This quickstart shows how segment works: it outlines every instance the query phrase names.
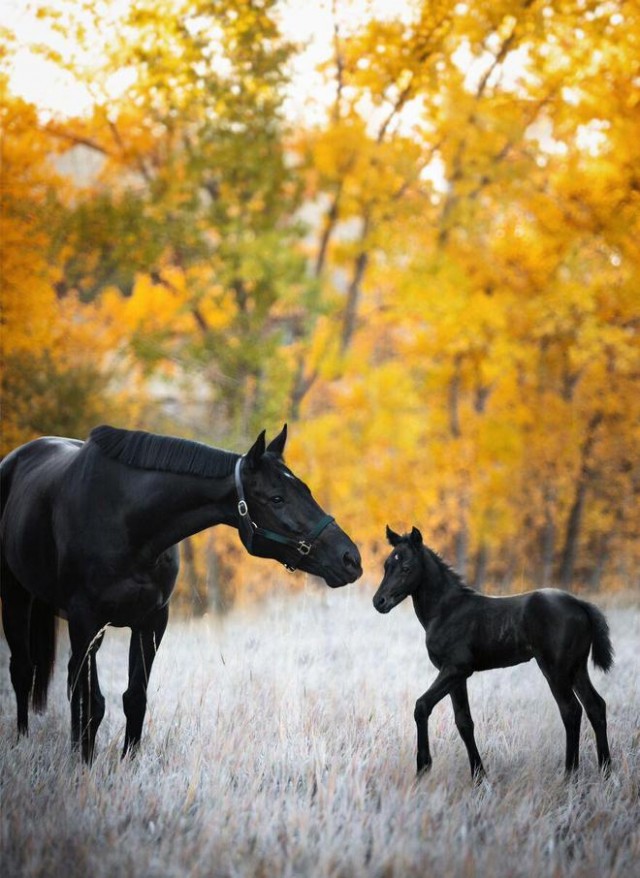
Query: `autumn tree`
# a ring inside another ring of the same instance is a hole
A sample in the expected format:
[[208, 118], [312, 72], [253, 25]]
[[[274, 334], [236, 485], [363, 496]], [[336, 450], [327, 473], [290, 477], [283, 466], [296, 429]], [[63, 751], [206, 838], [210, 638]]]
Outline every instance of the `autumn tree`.
[[304, 331], [306, 312], [314, 308], [314, 284], [298, 245], [303, 230], [295, 215], [301, 191], [285, 151], [286, 124], [282, 114], [287, 60], [293, 50], [279, 34], [273, 1], [248, 3], [196, 2], [136, 3], [130, 10], [106, 56], [100, 82], [117, 69], [129, 71], [132, 83], [118, 100], [107, 100], [93, 83], [97, 101], [91, 119], [51, 123], [48, 131], [59, 139], [99, 154], [104, 159], [98, 179], [70, 216], [60, 241], [65, 283], [88, 299], [113, 288], [139, 302], [121, 303], [137, 353], [153, 368], [180, 369], [185, 377], [198, 375], [198, 394], [207, 386], [206, 408], [189, 422], [191, 432], [221, 439], [244, 437], [267, 417], [280, 415], [290, 382], [287, 355], [283, 345]]
[[63, 301], [56, 291], [61, 275], [51, 256], [57, 231], [64, 213], [68, 187], [54, 165], [56, 152], [54, 142], [40, 134], [36, 108], [9, 93], [5, 76], [1, 83], [5, 99], [2, 103], [0, 150], [1, 171], [0, 252], [2, 383], [2, 430], [1, 453], [5, 454], [15, 446], [42, 434], [58, 434], [84, 437], [95, 423], [106, 417], [118, 392], [112, 386], [113, 372], [102, 358], [106, 351], [91, 313], [81, 308], [72, 294]]
[[492, 556], [494, 574], [510, 579], [518, 572], [546, 583], [557, 576], [564, 584], [597, 568], [613, 532], [629, 534], [634, 516], [620, 481], [634, 494], [629, 443], [637, 436], [636, 384], [638, 375], [637, 319], [632, 307], [638, 274], [637, 102], [633, 90], [638, 12], [637, 4], [568, 3], [546, 4], [525, 1], [515, 4], [420, 3], [412, 20], [375, 21], [348, 34], [336, 26], [333, 59], [335, 101], [323, 125], [303, 142], [315, 198], [325, 209], [318, 231], [316, 268], [330, 287], [338, 269], [345, 280], [334, 294], [334, 372], [322, 383], [309, 345], [306, 414], [312, 417], [330, 401], [337, 409], [336, 425], [362, 439], [346, 460], [344, 478], [357, 485], [355, 471], [385, 473], [383, 460], [392, 464], [382, 482], [365, 478], [362, 491], [345, 491], [345, 502], [368, 509], [369, 532], [384, 528], [385, 504], [396, 512], [405, 508], [409, 484], [414, 518], [425, 516], [437, 541], [453, 555], [459, 568], [480, 583]]

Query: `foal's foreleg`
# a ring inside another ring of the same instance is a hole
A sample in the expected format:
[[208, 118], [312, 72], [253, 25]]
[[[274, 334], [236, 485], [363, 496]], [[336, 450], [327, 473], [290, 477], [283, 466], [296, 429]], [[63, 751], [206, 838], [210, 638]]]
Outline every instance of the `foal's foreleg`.
[[126, 727], [123, 757], [130, 751], [134, 753], [140, 742], [147, 701], [147, 687], [152, 666], [165, 631], [168, 619], [168, 607], [166, 606], [155, 613], [146, 626], [132, 630], [129, 655], [129, 678], [128, 687], [123, 696], [123, 705], [126, 718]]
[[476, 782], [481, 780], [486, 775], [476, 744], [474, 734], [474, 725], [469, 706], [466, 680], [463, 681], [451, 689], [450, 695], [454, 711], [455, 723], [467, 750], [470, 763], [472, 777]]
[[434, 706], [456, 686], [465, 680], [468, 675], [463, 673], [458, 668], [443, 668], [430, 688], [417, 700], [414, 711], [417, 733], [417, 774], [430, 770], [432, 762], [429, 745], [428, 726], [428, 721]]

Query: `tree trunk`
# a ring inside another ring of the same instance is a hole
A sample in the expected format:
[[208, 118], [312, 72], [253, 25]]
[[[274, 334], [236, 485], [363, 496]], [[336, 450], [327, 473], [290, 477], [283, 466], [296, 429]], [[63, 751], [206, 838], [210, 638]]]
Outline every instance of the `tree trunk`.
[[195, 556], [194, 547], [192, 539], [188, 537], [182, 541], [181, 545], [182, 565], [182, 570], [187, 589], [189, 604], [193, 616], [203, 616], [207, 609], [206, 601], [199, 588], [197, 572], [195, 562]]
[[454, 371], [449, 383], [448, 394], [449, 424], [451, 435], [455, 438], [459, 438], [461, 434], [459, 411], [460, 379], [460, 374], [462, 358], [461, 355], [456, 355], [454, 362]]
[[344, 181], [340, 180], [329, 209], [326, 214], [323, 230], [321, 235], [318, 253], [315, 264], [314, 275], [316, 278], [320, 277], [324, 269], [330, 241], [339, 217], [340, 203]]
[[341, 343], [341, 349], [343, 353], [348, 349], [355, 330], [358, 306], [362, 282], [368, 263], [369, 256], [368, 252], [364, 247], [364, 240], [368, 227], [368, 221], [366, 218], [362, 232], [363, 246], [356, 259], [352, 279], [347, 292], [347, 298], [344, 313]]
[[467, 573], [469, 542], [468, 529], [466, 524], [463, 520], [460, 530], [455, 535], [455, 555], [456, 561], [455, 568], [462, 578], [465, 578]]
[[539, 574], [537, 578], [538, 587], [547, 587], [551, 584], [553, 573], [553, 567], [556, 537], [556, 528], [555, 523], [551, 509], [547, 507], [545, 510], [545, 521], [540, 534], [541, 563], [539, 569]]
[[575, 496], [570, 510], [560, 564], [559, 575], [559, 582], [562, 588], [569, 589], [572, 582], [577, 554], [587, 491], [592, 475], [589, 458], [594, 444], [597, 428], [602, 419], [602, 414], [598, 412], [592, 416], [587, 426], [586, 436], [580, 453], [580, 468], [576, 484]]
[[486, 543], [482, 542], [481, 543], [478, 549], [475, 561], [475, 570], [473, 580], [473, 587], [479, 590], [482, 590], [485, 582], [487, 572], [489, 553]]
[[568, 591], [572, 583], [585, 503], [587, 485], [585, 480], [579, 479], [573, 503], [569, 515], [564, 545], [561, 558], [559, 574], [559, 584]]
[[601, 586], [602, 576], [610, 556], [609, 546], [611, 539], [611, 535], [605, 535], [599, 540], [596, 555], [596, 559], [590, 572], [589, 579], [589, 588], [594, 591], [599, 591]]
[[206, 555], [207, 606], [210, 611], [217, 615], [223, 615], [230, 610], [233, 603], [233, 595], [231, 589], [225, 586], [226, 580], [224, 566], [221, 562], [216, 549], [214, 536], [210, 534], [207, 542]]

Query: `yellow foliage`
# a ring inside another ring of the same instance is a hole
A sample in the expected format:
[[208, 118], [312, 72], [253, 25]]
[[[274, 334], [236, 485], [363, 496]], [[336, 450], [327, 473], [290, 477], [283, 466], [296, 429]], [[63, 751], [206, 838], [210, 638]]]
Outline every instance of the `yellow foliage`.
[[[246, 74], [245, 90], [213, 99], [194, 59], [203, 57], [180, 29], [193, 4], [165, 0], [132, 8], [131, 24], [140, 42], [119, 49], [138, 74], [128, 100], [97, 106], [95, 116], [74, 126], [75, 135], [106, 153], [97, 185], [146, 192], [145, 216], [153, 222], [194, 215], [189, 237], [168, 240], [161, 257], [138, 273], [130, 295], [105, 287], [91, 306], [55, 295], [54, 286], [73, 242], [68, 240], [56, 267], [47, 261], [49, 196], [53, 190], [68, 203], [68, 188], [51, 169], [51, 141], [36, 124], [34, 109], [15, 101], [2, 118], [9, 135], [3, 139], [3, 343], [6, 354], [46, 349], [69, 368], [88, 360], [124, 364], [139, 404], [117, 397], [133, 421], [144, 419], [145, 371], [159, 370], [178, 395], [189, 377], [174, 351], [193, 345], [209, 379], [205, 404], [221, 403], [211, 419], [227, 428], [222, 401], [241, 396], [242, 426], [229, 426], [226, 435], [235, 440], [257, 417], [285, 419], [286, 396], [299, 392], [289, 457], [325, 506], [376, 558], [383, 551], [384, 525], [403, 530], [418, 524], [428, 540], [471, 571], [471, 559], [488, 551], [493, 574], [507, 582], [515, 567], [538, 583], [544, 542], [557, 572], [577, 515], [581, 579], [605, 556], [622, 558], [630, 571], [638, 557], [637, 444], [640, 440], [638, 301], [640, 269], [640, 120], [637, 78], [639, 15], [637, 2], [539, 4], [430, 2], [414, 3], [412, 20], [374, 20], [335, 36], [335, 57], [323, 66], [335, 96], [322, 124], [292, 133], [289, 149], [300, 165], [281, 193], [303, 188], [313, 216], [301, 250], [308, 258], [310, 279], [288, 278], [256, 229], [270, 208], [265, 190], [237, 184], [246, 156], [234, 153], [199, 177], [192, 169], [228, 147], [214, 139], [203, 158], [192, 140], [196, 128], [218, 114], [253, 137], [241, 101], [270, 94], [270, 85]], [[227, 24], [229, 37], [240, 41], [266, 13], [260, 6], [235, 3]], [[204, 537], [195, 541], [198, 576], [207, 576], [203, 559], [211, 548]], [[86, 266], [93, 275], [99, 254], [87, 253]], [[224, 346], [224, 369], [215, 360], [215, 345]], [[235, 544], [233, 535], [219, 538], [225, 551]], [[195, 34], [203, 21], [189, 18]]]

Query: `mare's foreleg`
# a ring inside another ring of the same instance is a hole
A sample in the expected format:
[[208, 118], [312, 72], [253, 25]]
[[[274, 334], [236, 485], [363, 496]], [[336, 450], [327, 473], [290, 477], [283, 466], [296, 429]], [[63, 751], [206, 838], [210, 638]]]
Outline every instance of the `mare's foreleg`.
[[132, 629], [129, 654], [129, 674], [128, 687], [123, 696], [123, 705], [126, 718], [126, 727], [123, 757], [130, 751], [135, 752], [140, 742], [147, 701], [147, 689], [152, 666], [165, 631], [168, 619], [168, 605], [155, 612], [146, 626]]
[[586, 663], [577, 674], [574, 683], [574, 689], [584, 708], [595, 733], [598, 761], [601, 770], [606, 773], [610, 770], [611, 761], [607, 733], [606, 710], [606, 704], [595, 688], [590, 680]]
[[28, 735], [28, 704], [33, 682], [34, 669], [29, 652], [29, 628], [32, 599], [28, 592], [20, 585], [6, 565], [2, 562], [1, 575], [2, 616], [4, 630], [10, 651], [10, 676], [16, 697], [17, 709], [17, 727], [19, 735]]
[[72, 747], [80, 749], [83, 761], [90, 764], [93, 759], [97, 731], [105, 713], [105, 701], [99, 687], [95, 655], [103, 640], [104, 632], [97, 622], [94, 615], [84, 602], [72, 602], [68, 610], [69, 632], [71, 644], [71, 655], [68, 667], [68, 691], [71, 703], [71, 729]]
[[416, 702], [414, 713], [417, 732], [417, 774], [430, 770], [432, 762], [429, 745], [428, 724], [429, 718], [434, 707], [443, 698], [456, 686], [465, 681], [468, 675], [455, 668], [443, 668], [440, 672], [431, 686]]
[[581, 705], [573, 691], [571, 683], [562, 672], [548, 666], [537, 659], [539, 665], [550, 687], [552, 693], [558, 705], [566, 734], [566, 744], [565, 773], [568, 775], [576, 771], [579, 765], [579, 740], [582, 711]]
[[478, 783], [486, 774], [483, 764], [476, 745], [474, 734], [474, 725], [469, 706], [466, 679], [450, 690], [450, 695], [453, 707], [456, 726], [467, 750], [470, 763], [472, 778]]

